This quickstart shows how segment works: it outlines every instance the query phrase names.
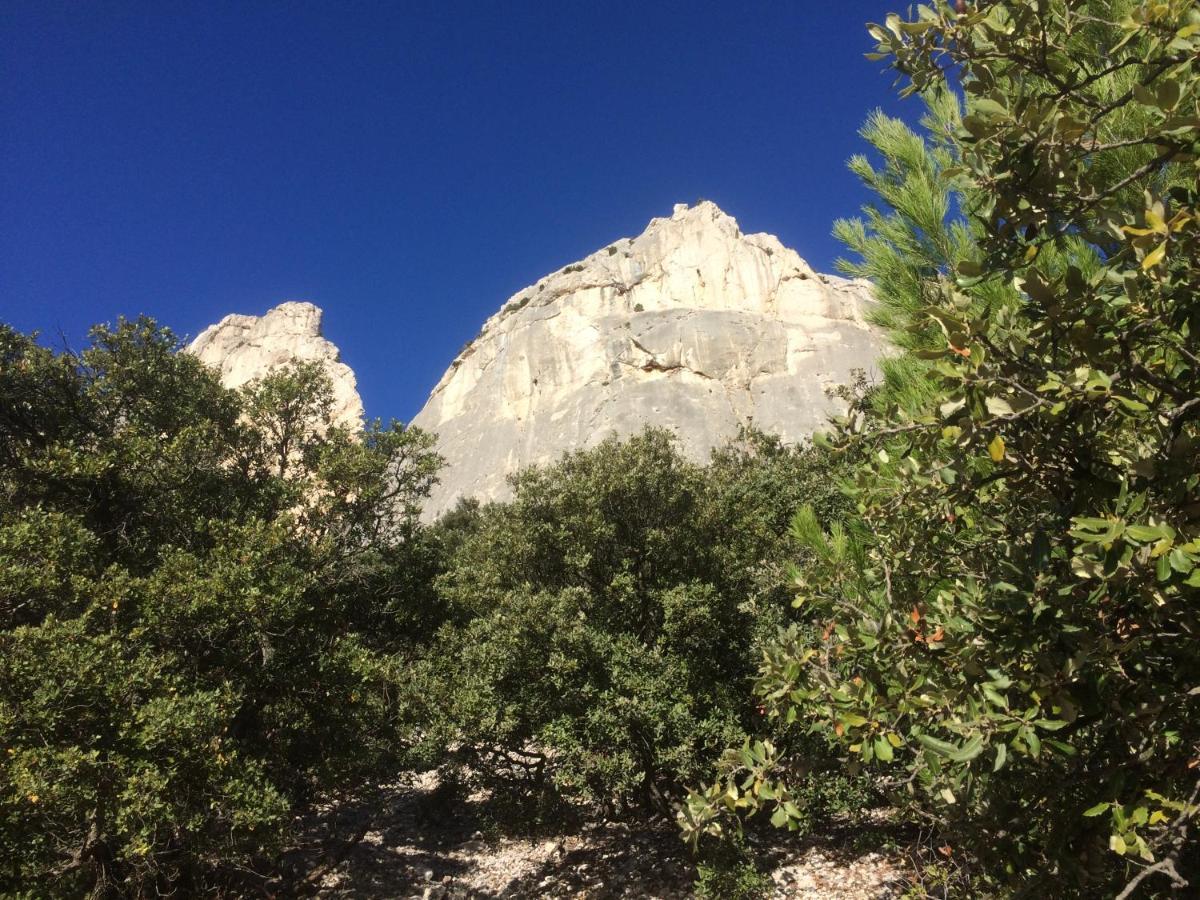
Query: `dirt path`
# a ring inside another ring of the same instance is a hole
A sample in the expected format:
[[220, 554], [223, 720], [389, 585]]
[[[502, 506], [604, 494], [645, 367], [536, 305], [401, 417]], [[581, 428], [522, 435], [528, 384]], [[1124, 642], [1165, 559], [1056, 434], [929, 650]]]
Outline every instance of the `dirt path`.
[[[412, 783], [390, 785], [363, 802], [326, 809], [311, 826], [311, 852], [299, 851], [290, 861], [295, 871], [309, 870], [317, 846], [327, 847], [363, 831], [362, 840], [316, 881], [318, 896], [333, 898], [578, 898], [657, 898], [669, 900], [694, 896], [695, 865], [672, 822], [634, 826], [618, 822], [585, 823], [570, 833], [549, 837], [521, 838], [501, 835], [487, 829], [487, 806], [482, 801], [438, 798], [436, 774], [429, 772]], [[831, 841], [804, 840], [757, 848], [770, 863], [775, 897], [860, 900], [898, 896], [904, 868], [898, 854], [858, 848], [884, 845], [885, 837], [869, 828], [845, 830]]]

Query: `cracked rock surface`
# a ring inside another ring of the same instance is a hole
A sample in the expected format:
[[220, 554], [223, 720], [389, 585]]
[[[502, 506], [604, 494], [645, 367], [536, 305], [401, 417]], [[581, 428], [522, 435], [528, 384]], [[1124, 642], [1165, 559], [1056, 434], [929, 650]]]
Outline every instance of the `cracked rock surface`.
[[353, 371], [342, 361], [337, 347], [323, 336], [321, 330], [322, 310], [309, 302], [284, 302], [261, 316], [230, 314], [204, 331], [186, 348], [204, 363], [218, 370], [223, 386], [237, 388], [293, 361], [315, 361], [323, 367], [331, 379], [333, 390], [333, 423], [356, 429], [361, 428], [364, 412]]
[[652, 424], [673, 430], [685, 455], [703, 461], [711, 449], [735, 435], [741, 424], [751, 424], [791, 442], [808, 436], [834, 407], [825, 389], [851, 380], [852, 369], [871, 370], [883, 347], [883, 337], [864, 319], [871, 302], [869, 283], [819, 274], [771, 234], [742, 234], [735, 220], [707, 201], [692, 207], [677, 204], [671, 216], [652, 220], [641, 236], [620, 240], [516, 293], [484, 326], [480, 334], [453, 362], [412, 424], [438, 433], [438, 449], [448, 461], [424, 514], [432, 519], [467, 495], [486, 500], [507, 498], [506, 476], [522, 467], [553, 461], [565, 451], [592, 446], [614, 432], [624, 437]]

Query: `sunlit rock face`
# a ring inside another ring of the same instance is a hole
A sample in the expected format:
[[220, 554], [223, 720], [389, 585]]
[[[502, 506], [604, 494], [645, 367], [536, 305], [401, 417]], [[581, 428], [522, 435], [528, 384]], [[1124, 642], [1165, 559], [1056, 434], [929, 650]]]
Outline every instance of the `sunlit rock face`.
[[230, 314], [204, 331], [186, 348], [203, 362], [218, 371], [225, 387], [237, 388], [292, 361], [311, 361], [319, 363], [329, 375], [333, 389], [332, 422], [355, 429], [361, 428], [364, 412], [353, 371], [342, 361], [337, 347], [323, 336], [321, 330], [322, 310], [309, 302], [284, 302], [260, 316]]
[[429, 519], [452, 507], [460, 496], [500, 500], [509, 495], [505, 477], [519, 468], [556, 459], [563, 451], [593, 446], [611, 433], [627, 435], [653, 424], [673, 430], [683, 453], [700, 461], [747, 423], [795, 442], [819, 427], [833, 406], [825, 388], [850, 381], [853, 368], [871, 370], [882, 349], [882, 336], [864, 319], [871, 302], [869, 283], [819, 274], [771, 234], [742, 234], [735, 220], [709, 201], [693, 206], [677, 205], [670, 217], [654, 219], [640, 236], [621, 239], [513, 295], [451, 364], [412, 423], [438, 434], [438, 448], [448, 462], [425, 514]]

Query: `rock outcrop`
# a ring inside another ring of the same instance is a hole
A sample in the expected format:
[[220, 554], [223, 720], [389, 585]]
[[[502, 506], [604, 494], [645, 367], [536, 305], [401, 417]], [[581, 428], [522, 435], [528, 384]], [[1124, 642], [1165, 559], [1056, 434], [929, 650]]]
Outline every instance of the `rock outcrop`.
[[551, 461], [565, 451], [594, 445], [613, 431], [624, 436], [652, 424], [673, 430], [687, 456], [700, 460], [748, 423], [793, 441], [807, 436], [822, 423], [833, 405], [825, 388], [849, 381], [853, 368], [871, 369], [884, 343], [864, 317], [871, 302], [869, 283], [819, 274], [771, 234], [742, 234], [735, 220], [708, 201], [695, 206], [677, 205], [671, 217], [654, 219], [639, 237], [622, 239], [542, 279], [511, 297], [453, 362], [412, 424], [436, 433], [446, 465], [425, 516], [438, 516], [464, 495], [496, 500], [507, 496], [506, 476], [521, 467]]
[[313, 361], [321, 364], [331, 379], [333, 390], [332, 421], [356, 429], [362, 426], [364, 412], [353, 371], [342, 361], [337, 346], [323, 337], [321, 329], [322, 310], [309, 302], [284, 302], [261, 316], [229, 315], [203, 331], [186, 349], [218, 371], [225, 387], [236, 388], [292, 361]]

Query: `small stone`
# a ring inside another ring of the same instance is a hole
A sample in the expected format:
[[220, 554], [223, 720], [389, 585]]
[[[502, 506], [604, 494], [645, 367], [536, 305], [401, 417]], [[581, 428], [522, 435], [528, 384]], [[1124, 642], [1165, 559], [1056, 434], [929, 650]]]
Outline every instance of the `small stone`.
[[424, 881], [429, 882], [433, 880], [435, 872], [431, 869], [426, 869], [423, 876]]

